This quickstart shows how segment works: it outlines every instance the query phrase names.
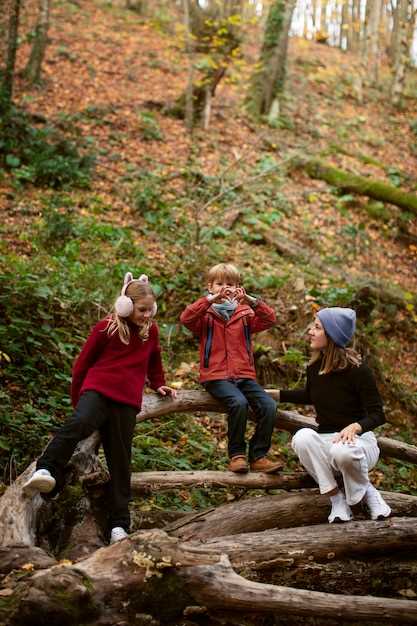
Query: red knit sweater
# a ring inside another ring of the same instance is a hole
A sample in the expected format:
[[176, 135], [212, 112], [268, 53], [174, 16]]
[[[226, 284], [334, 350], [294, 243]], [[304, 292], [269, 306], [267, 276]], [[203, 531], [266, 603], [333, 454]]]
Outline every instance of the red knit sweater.
[[142, 400], [143, 389], [147, 379], [154, 390], [165, 384], [159, 341], [159, 331], [155, 322], [151, 325], [149, 339], [144, 341], [139, 338], [137, 327], [130, 325], [131, 334], [129, 345], [125, 344], [121, 341], [117, 332], [110, 336], [106, 330], [108, 318], [96, 323], [73, 366], [71, 394], [72, 403], [75, 408], [82, 392], [89, 390], [94, 390], [113, 400], [133, 406], [140, 409]]

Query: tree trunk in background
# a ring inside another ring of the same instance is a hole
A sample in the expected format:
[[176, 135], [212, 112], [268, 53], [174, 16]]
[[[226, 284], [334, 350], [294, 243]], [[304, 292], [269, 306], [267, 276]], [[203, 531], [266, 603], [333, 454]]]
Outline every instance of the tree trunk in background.
[[342, 11], [341, 29], [340, 42], [340, 46], [342, 49], [349, 50], [351, 47], [350, 19], [349, 6], [349, 0], [343, 0]]
[[283, 90], [286, 74], [289, 31], [296, 0], [275, 0], [270, 7], [266, 25], [264, 39], [259, 62], [259, 69], [253, 74], [250, 84], [250, 89], [247, 99], [247, 105], [249, 110], [257, 115], [269, 114], [274, 101]]
[[18, 34], [21, 0], [14, 0], [11, 4], [7, 40], [7, 46], [5, 67], [0, 88], [0, 113], [3, 114], [9, 110], [12, 102], [14, 77], [18, 42]]
[[194, 114], [193, 105], [193, 89], [194, 69], [192, 55], [192, 45], [191, 32], [190, 19], [189, 0], [183, 0], [184, 25], [185, 31], [185, 46], [188, 59], [188, 81], [185, 96], [185, 121], [187, 129], [191, 134], [193, 127]]
[[31, 83], [39, 83], [41, 78], [41, 69], [48, 41], [49, 20], [50, 10], [50, 0], [39, 0], [39, 14], [37, 24], [35, 30], [35, 35], [30, 56], [25, 71], [25, 73]]
[[367, 73], [372, 83], [377, 83], [380, 58], [380, 26], [382, 10], [383, 0], [368, 0], [367, 4], [366, 17], [365, 33], [363, 45], [363, 66], [366, 74]]
[[398, 0], [399, 21], [398, 30], [398, 38], [395, 49], [393, 50], [394, 68], [394, 73], [391, 86], [391, 103], [395, 106], [399, 106], [404, 88], [407, 66], [409, 62], [409, 41], [408, 32], [413, 6], [412, 0]]

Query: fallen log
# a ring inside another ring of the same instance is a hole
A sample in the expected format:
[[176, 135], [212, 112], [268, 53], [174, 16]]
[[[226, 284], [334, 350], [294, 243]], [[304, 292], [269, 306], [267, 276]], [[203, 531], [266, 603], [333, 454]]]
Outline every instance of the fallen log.
[[352, 556], [375, 555], [386, 555], [390, 552], [397, 554], [402, 551], [415, 554], [417, 546], [417, 518], [392, 518], [382, 521], [355, 521], [340, 525], [324, 524], [294, 528], [270, 529], [266, 532], [256, 532], [216, 537], [202, 541], [192, 540], [187, 543], [193, 550], [207, 554], [227, 554], [235, 568], [249, 567], [258, 570], [279, 567], [291, 567], [300, 563], [327, 562]]
[[307, 160], [303, 159], [299, 159], [296, 164], [297, 167], [306, 171], [311, 178], [323, 180], [335, 187], [342, 190], [367, 196], [377, 200], [395, 205], [412, 213], [417, 214], [417, 195], [412, 193], [406, 192], [382, 181], [364, 177], [347, 172], [334, 167], [315, 159]]
[[[224, 406], [205, 391], [192, 391], [178, 391], [176, 399], [162, 398], [154, 394], [146, 394], [143, 399], [142, 411], [138, 414], [138, 422], [178, 412], [182, 413], [199, 411], [225, 413]], [[380, 449], [381, 455], [407, 461], [417, 465], [417, 447], [412, 445], [385, 437], [377, 437]], [[294, 411], [285, 411], [278, 409], [277, 414], [276, 428], [294, 433], [301, 428], [305, 427], [317, 429], [317, 422], [312, 418], [303, 416]], [[267, 389], [267, 393], [275, 399], [279, 398], [279, 390]]]
[[[130, 538], [94, 552], [90, 557], [74, 564], [67, 562], [28, 574], [24, 577], [9, 575], [1, 591], [0, 622], [5, 626], [47, 623], [51, 626], [59, 625], [107, 623], [117, 615], [117, 621], [135, 623], [137, 614], [150, 613], [164, 624], [174, 624], [190, 606], [202, 605], [209, 609], [277, 615], [307, 615], [313, 617], [342, 617], [346, 621], [400, 624], [415, 623], [417, 619], [417, 602], [364, 596], [339, 595], [252, 582], [238, 575], [233, 569], [233, 558], [229, 560], [225, 553], [216, 553], [205, 549], [205, 544], [200, 544], [197, 550], [194, 545], [180, 542], [160, 530], [137, 532]], [[374, 535], [379, 523], [369, 523], [369, 535]], [[276, 537], [272, 537], [270, 544], [275, 545]], [[336, 528], [330, 527], [330, 535]]]
[[132, 493], [136, 494], [151, 493], [157, 490], [163, 490], [202, 487], [206, 488], [221, 487], [237, 487], [247, 489], [277, 489], [290, 490], [307, 488], [316, 486], [314, 480], [305, 472], [275, 475], [260, 473], [237, 474], [229, 471], [214, 471], [207, 470], [203, 471], [149, 471], [142, 473], [133, 473], [131, 479]]
[[[309, 490], [305, 493], [248, 498], [196, 513], [192, 513], [184, 516], [179, 520], [166, 525], [164, 529], [172, 535], [187, 541], [192, 540], [206, 540], [217, 537], [277, 529], [300, 527], [326, 523], [330, 511], [329, 498]], [[394, 515], [417, 518], [417, 497], [394, 493], [382, 492], [384, 497], [391, 507]], [[360, 506], [355, 508], [355, 519], [359, 514], [362, 518], [366, 517]]]
[[[32, 463], [6, 490], [0, 499], [0, 546], [19, 545], [34, 546], [36, 541], [36, 530], [38, 517], [45, 502], [40, 495], [28, 496], [23, 493], [22, 487], [31, 475], [35, 468], [35, 463]], [[74, 473], [74, 480], [78, 480], [81, 476], [102, 470], [95, 452], [99, 442], [99, 436], [98, 432], [79, 444], [71, 460], [71, 467]]]

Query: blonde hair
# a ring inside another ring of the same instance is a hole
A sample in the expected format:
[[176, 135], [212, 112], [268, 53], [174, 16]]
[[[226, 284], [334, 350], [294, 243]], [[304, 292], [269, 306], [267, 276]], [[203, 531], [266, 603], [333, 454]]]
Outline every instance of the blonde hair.
[[235, 265], [226, 263], [220, 263], [210, 268], [207, 273], [207, 283], [213, 283], [217, 279], [224, 280], [234, 284], [239, 285], [241, 281], [240, 271], [237, 269]]
[[[120, 317], [113, 308], [109, 318], [108, 324], [106, 328], [108, 335], [114, 335], [117, 331], [120, 339], [125, 345], [129, 344], [130, 338], [130, 328], [127, 322], [127, 318]], [[135, 280], [125, 289], [125, 295], [131, 298], [134, 304], [147, 296], [152, 296], [156, 300], [155, 295], [149, 283], [140, 282]], [[146, 341], [149, 337], [149, 331], [152, 323], [152, 319], [149, 319], [142, 327], [138, 328], [138, 333], [142, 340]]]
[[323, 350], [313, 350], [309, 364], [310, 365], [322, 358], [322, 363], [319, 371], [319, 375], [327, 374], [336, 371], [341, 371], [349, 367], [358, 367], [362, 361], [361, 355], [353, 348], [346, 348], [337, 346], [331, 338], [326, 333], [327, 341], [327, 347]]

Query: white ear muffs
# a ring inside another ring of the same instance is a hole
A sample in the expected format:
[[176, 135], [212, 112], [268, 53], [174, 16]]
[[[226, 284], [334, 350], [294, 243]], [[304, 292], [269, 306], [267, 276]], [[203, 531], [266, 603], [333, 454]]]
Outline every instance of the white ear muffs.
[[[132, 273], [126, 272], [124, 279], [124, 283], [121, 292], [120, 296], [117, 298], [114, 306], [116, 314], [120, 317], [124, 318], [128, 317], [132, 314], [134, 306], [133, 302], [131, 298], [125, 295], [126, 290], [129, 285], [133, 282], [149, 283], [148, 277], [143, 274], [137, 279], [133, 279]], [[152, 308], [152, 317], [156, 316], [157, 309], [157, 305], [154, 301]]]

